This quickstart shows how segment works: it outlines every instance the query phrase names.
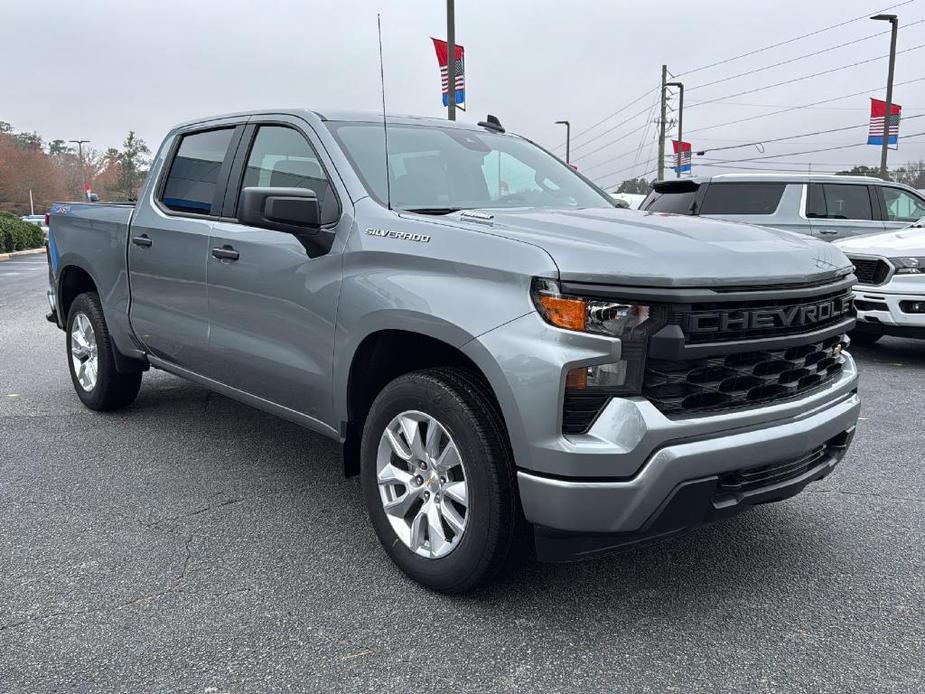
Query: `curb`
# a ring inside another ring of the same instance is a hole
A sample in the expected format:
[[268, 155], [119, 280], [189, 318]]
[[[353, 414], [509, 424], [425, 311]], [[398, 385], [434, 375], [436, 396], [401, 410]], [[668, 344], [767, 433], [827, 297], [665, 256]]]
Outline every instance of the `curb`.
[[41, 253], [45, 252], [45, 247], [39, 247], [41, 248], [30, 249], [19, 251], [15, 251], [7, 253], [0, 253], [0, 262], [9, 260], [14, 257], [25, 255], [29, 255]]

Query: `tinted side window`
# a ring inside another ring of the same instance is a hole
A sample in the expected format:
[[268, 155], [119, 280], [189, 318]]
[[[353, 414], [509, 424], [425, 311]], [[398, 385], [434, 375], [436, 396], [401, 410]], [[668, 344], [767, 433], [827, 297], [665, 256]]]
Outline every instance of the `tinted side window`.
[[335, 223], [339, 216], [337, 198], [314, 151], [303, 135], [290, 127], [275, 126], [260, 126], [254, 140], [245, 171], [242, 187], [290, 187], [310, 189], [315, 192], [321, 209], [322, 224]]
[[183, 136], [168, 174], [161, 199], [164, 205], [172, 210], [202, 214], [210, 214], [220, 171], [235, 129], [228, 128]]
[[712, 183], [707, 189], [700, 210], [700, 214], [770, 215], [776, 211], [786, 186], [784, 183]]
[[815, 218], [866, 220], [873, 220], [873, 214], [867, 185], [839, 184], [812, 184], [810, 190], [807, 205], [807, 217]]
[[809, 218], [825, 218], [826, 214], [826, 208], [824, 192], [821, 184], [808, 184], [808, 190], [806, 208], [806, 216]]
[[916, 221], [925, 216], [925, 201], [904, 190], [890, 187], [882, 187], [887, 213], [888, 221], [906, 221], [911, 222]]
[[693, 205], [697, 192], [695, 189], [681, 192], [671, 192], [661, 193], [653, 191], [646, 202], [644, 208], [646, 211], [655, 212], [672, 213], [690, 215], [693, 213]]

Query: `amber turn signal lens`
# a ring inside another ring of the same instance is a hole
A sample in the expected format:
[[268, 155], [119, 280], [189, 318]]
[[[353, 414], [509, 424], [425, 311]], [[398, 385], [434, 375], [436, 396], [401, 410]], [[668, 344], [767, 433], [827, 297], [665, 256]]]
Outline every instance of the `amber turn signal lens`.
[[588, 386], [588, 367], [581, 367], [567, 371], [566, 382], [566, 389], [571, 390], [586, 390]]
[[584, 300], [548, 295], [540, 295], [538, 299], [544, 310], [547, 320], [558, 327], [573, 330], [584, 331], [586, 326], [586, 304]]

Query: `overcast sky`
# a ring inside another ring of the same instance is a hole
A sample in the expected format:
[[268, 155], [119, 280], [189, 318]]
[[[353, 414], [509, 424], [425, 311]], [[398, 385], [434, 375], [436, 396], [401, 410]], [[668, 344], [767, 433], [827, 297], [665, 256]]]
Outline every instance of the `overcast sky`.
[[[857, 21], [781, 47], [690, 74], [684, 73], [755, 49], [899, 4], [902, 0], [817, 0], [661, 2], [517, 0], [457, 0], [457, 40], [465, 46], [468, 111], [460, 119], [476, 121], [493, 112], [509, 128], [554, 149], [564, 141], [564, 129], [552, 121], [569, 118], [573, 127], [573, 162], [604, 185], [654, 170], [654, 125], [646, 127], [663, 63], [687, 85], [684, 129], [697, 150], [867, 123], [869, 96], [884, 97], [882, 90], [793, 112], [706, 130], [702, 128], [885, 85], [886, 59], [747, 95], [736, 93], [888, 54], [889, 35], [864, 38], [889, 29], [887, 22]], [[280, 106], [374, 110], [380, 108], [376, 13], [382, 13], [387, 99], [390, 112], [442, 116], [439, 73], [430, 36], [445, 37], [445, 3], [440, 0], [297, 0], [176, 0], [104, 2], [100, 0], [4, 0], [0, 61], [4, 85], [0, 119], [49, 139], [89, 138], [95, 150], [117, 145], [132, 128], [154, 149], [175, 122], [229, 111]], [[721, 171], [705, 163], [782, 154], [789, 156], [737, 166], [805, 170], [810, 162], [817, 170], [879, 161], [879, 149], [870, 146], [805, 155], [796, 152], [865, 142], [866, 130], [858, 128], [781, 143], [710, 153], [694, 160], [697, 173]], [[913, 0], [891, 10], [900, 16], [899, 51], [925, 45], [925, 6], [925, 0]], [[924, 80], [895, 88], [894, 101], [903, 105], [906, 118], [925, 113]], [[925, 77], [925, 47], [898, 55], [895, 83]], [[891, 166], [925, 157], [925, 137], [905, 141], [891, 157]], [[857, 43], [711, 86], [697, 86], [859, 39]], [[925, 117], [904, 122], [903, 134], [925, 132]], [[619, 109], [626, 109], [588, 133], [580, 133]], [[697, 107], [696, 101], [720, 99]]]

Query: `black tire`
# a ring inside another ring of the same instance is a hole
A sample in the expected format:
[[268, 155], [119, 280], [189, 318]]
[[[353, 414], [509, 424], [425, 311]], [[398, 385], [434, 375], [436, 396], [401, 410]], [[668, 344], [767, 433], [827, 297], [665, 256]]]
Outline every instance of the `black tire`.
[[[433, 590], [452, 594], [468, 592], [489, 583], [507, 567], [513, 539], [523, 524], [517, 498], [515, 471], [507, 435], [499, 409], [486, 384], [478, 375], [462, 369], [435, 368], [403, 375], [385, 386], [374, 401], [364, 426], [361, 448], [361, 477], [366, 504], [372, 524], [384, 548], [393, 561], [410, 577]], [[377, 451], [383, 432], [396, 415], [409, 410], [418, 410], [436, 419], [452, 437], [464, 461], [469, 498], [467, 525], [455, 549], [441, 558], [422, 557], [411, 550], [393, 530], [382, 504], [377, 479]]]
[[[100, 411], [120, 409], [134, 402], [140, 388], [142, 372], [122, 373], [116, 370], [112, 344], [99, 299], [97, 293], [84, 293], [77, 296], [71, 305], [66, 321], [66, 342], [68, 366], [74, 388], [82, 403], [90, 409]], [[72, 335], [74, 322], [81, 313], [88, 318], [95, 337], [97, 353], [97, 371], [95, 385], [88, 391], [81, 384], [76, 373], [72, 357]]]
[[883, 337], [883, 335], [875, 332], [859, 331], [853, 331], [848, 334], [852, 343], [861, 346], [869, 346], [874, 344]]

